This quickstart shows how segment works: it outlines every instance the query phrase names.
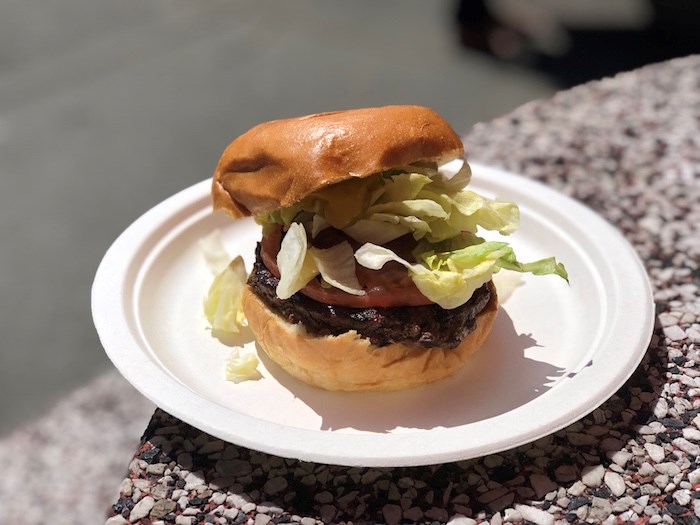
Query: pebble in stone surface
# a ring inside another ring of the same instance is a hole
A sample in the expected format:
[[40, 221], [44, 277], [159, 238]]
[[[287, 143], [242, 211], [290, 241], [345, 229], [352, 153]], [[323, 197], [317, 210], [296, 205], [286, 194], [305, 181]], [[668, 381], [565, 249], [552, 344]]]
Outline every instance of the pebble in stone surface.
[[146, 496], [137, 503], [135, 504], [130, 513], [129, 518], [132, 522], [140, 520], [148, 515], [153, 507], [155, 503], [154, 498], [150, 496]]
[[623, 495], [626, 490], [626, 486], [623, 478], [620, 474], [613, 472], [609, 471], [604, 474], [604, 481], [605, 485], [609, 488], [614, 496], [619, 497]]
[[652, 443], [645, 443], [644, 447], [652, 460], [657, 463], [659, 463], [663, 461], [665, 457], [665, 452], [662, 446]]
[[603, 480], [605, 473], [605, 469], [602, 465], [598, 465], [593, 467], [584, 467], [582, 474], [582, 482], [588, 487], [595, 488], [600, 486]]

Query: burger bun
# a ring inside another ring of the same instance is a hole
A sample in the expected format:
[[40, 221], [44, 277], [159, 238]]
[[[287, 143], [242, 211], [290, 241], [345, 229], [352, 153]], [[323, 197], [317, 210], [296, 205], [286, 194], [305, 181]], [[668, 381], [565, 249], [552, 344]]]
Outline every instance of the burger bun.
[[301, 381], [327, 390], [340, 391], [392, 391], [412, 388], [442, 379], [454, 373], [482, 346], [492, 327], [497, 314], [498, 304], [495, 287], [490, 281], [491, 300], [476, 318], [476, 329], [468, 334], [456, 348], [449, 349], [437, 347], [425, 348], [399, 343], [378, 347], [352, 330], [337, 336], [315, 336], [308, 333], [302, 324], [291, 324], [273, 311], [247, 285], [243, 299], [243, 307], [248, 323], [258, 342], [270, 359], [291, 375]]

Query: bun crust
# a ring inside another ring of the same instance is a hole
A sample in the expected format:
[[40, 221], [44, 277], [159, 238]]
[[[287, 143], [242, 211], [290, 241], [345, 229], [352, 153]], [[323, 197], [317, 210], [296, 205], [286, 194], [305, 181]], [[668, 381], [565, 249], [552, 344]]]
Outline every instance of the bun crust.
[[427, 349], [411, 347], [398, 342], [384, 347], [377, 347], [353, 331], [337, 336], [313, 336], [307, 333], [303, 326], [289, 323], [275, 313], [247, 286], [243, 297], [243, 306], [248, 323], [258, 342], [270, 358], [292, 376], [306, 383], [328, 390], [355, 391], [391, 391], [411, 388], [447, 377], [461, 367], [467, 359], [479, 349], [489, 334], [497, 314], [498, 304], [495, 287], [490, 282], [491, 300], [476, 319], [476, 328], [454, 349], [431, 348]]
[[227, 210], [234, 217], [262, 214], [295, 203], [309, 194], [326, 186], [355, 177], [365, 177], [395, 167], [422, 161], [435, 161], [441, 163], [463, 156], [463, 145], [459, 137], [446, 121], [431, 109], [419, 106], [388, 106], [384, 107], [331, 112], [262, 123], [235, 139], [225, 150], [215, 170], [212, 189], [214, 208]]

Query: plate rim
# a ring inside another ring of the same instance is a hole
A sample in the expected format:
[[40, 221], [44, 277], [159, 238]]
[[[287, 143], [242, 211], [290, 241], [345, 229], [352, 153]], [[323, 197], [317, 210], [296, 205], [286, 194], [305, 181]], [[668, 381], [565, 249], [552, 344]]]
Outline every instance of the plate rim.
[[[137, 287], [128, 285], [126, 274], [136, 253], [144, 248], [138, 241], [155, 236], [166, 218], [177, 214], [188, 216], [202, 212], [202, 201], [209, 202], [210, 179], [204, 180], [176, 193], [145, 212], [122, 232], [107, 250], [97, 269], [91, 291], [92, 317], [102, 346], [115, 367], [136, 389], [162, 409], [201, 430], [229, 442], [284, 457], [330, 464], [382, 467], [427, 465], [467, 459], [514, 448], [552, 433], [588, 415], [617, 391], [635, 371], [645, 354], [652, 336], [655, 315], [652, 286], [640, 257], [620, 231], [588, 206], [537, 181], [496, 167], [469, 162], [475, 176], [518, 183], [519, 189], [562, 202], [591, 221], [588, 225], [613, 237], [617, 242], [615, 247], [637, 271], [633, 275], [638, 285], [635, 290], [647, 308], [637, 310], [641, 325], [624, 365], [602, 389], [572, 410], [561, 412], [544, 425], [526, 425], [516, 435], [465, 448], [460, 444], [465, 425], [472, 432], [487, 431], [492, 434], [503, 426], [505, 414], [517, 418], [523, 407], [546, 397], [550, 391], [503, 415], [455, 427], [430, 430], [431, 439], [447, 444], [422, 455], [415, 455], [416, 447], [424, 437], [424, 432], [365, 434], [354, 434], [296, 428], [256, 418], [219, 405], [198, 394], [177, 380], [144, 352], [142, 346], [147, 345], [145, 337], [133, 334], [127, 318], [135, 313], [129, 311], [130, 297]], [[212, 423], [233, 420], [239, 425], [234, 433], [224, 425]], [[308, 444], [316, 441], [322, 433], [324, 446], [310, 450]], [[274, 438], [282, 429], [285, 437], [284, 441]], [[202, 413], [210, 414], [208, 418], [197, 417]], [[506, 426], [518, 424], [511, 421]]]

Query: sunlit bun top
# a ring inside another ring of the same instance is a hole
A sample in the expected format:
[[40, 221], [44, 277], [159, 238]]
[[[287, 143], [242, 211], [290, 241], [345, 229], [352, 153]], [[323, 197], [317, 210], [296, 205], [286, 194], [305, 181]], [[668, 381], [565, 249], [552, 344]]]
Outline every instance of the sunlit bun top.
[[214, 173], [212, 189], [214, 208], [225, 210], [235, 217], [261, 214], [294, 204], [312, 192], [353, 177], [364, 177], [396, 167], [423, 161], [447, 162], [463, 155], [463, 145], [459, 137], [447, 122], [433, 110], [419, 106], [388, 106], [382, 107], [331, 112], [261, 123], [234, 140], [224, 151]]

